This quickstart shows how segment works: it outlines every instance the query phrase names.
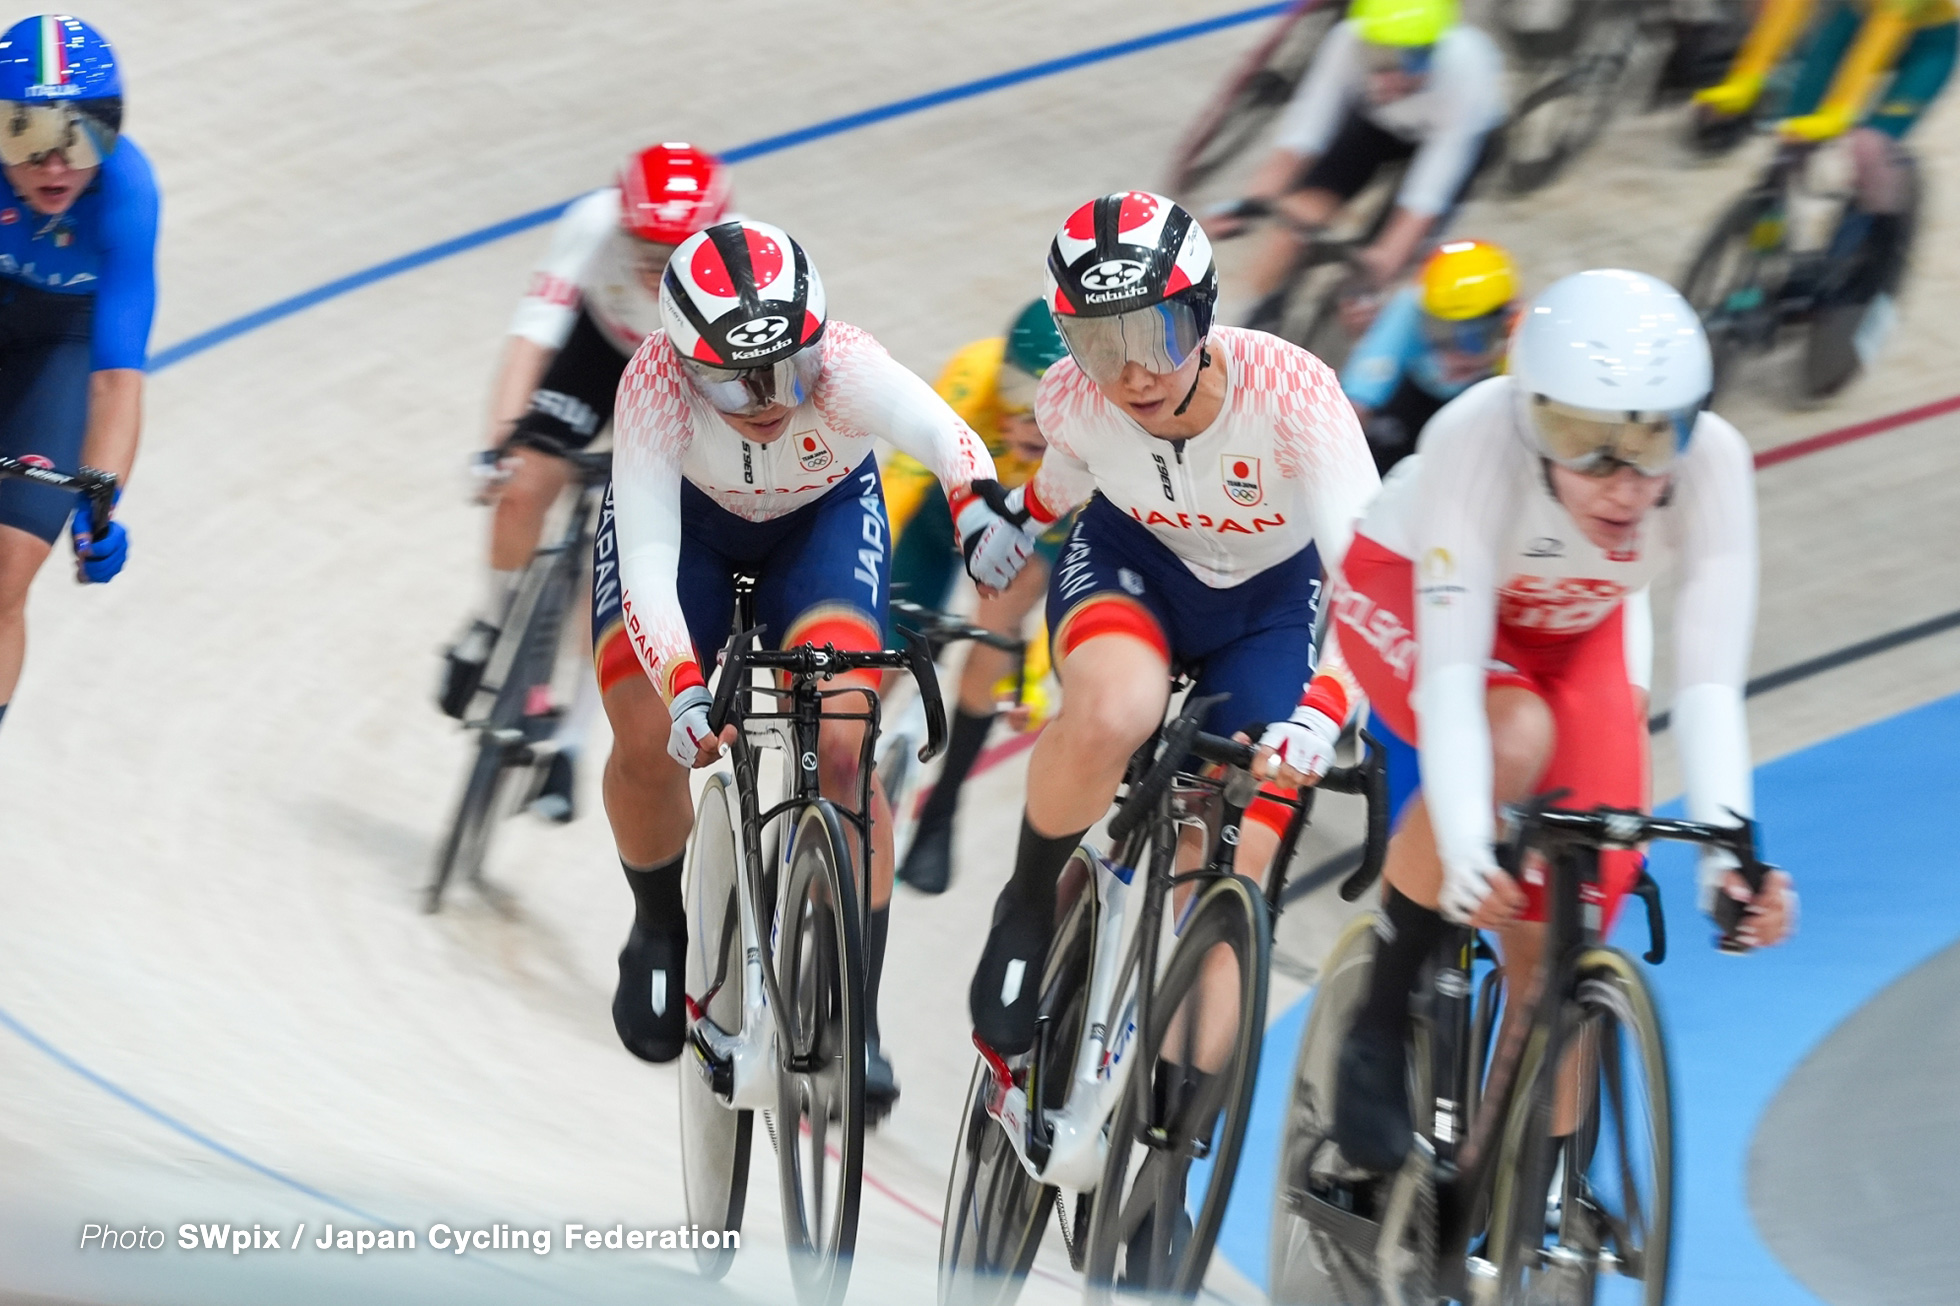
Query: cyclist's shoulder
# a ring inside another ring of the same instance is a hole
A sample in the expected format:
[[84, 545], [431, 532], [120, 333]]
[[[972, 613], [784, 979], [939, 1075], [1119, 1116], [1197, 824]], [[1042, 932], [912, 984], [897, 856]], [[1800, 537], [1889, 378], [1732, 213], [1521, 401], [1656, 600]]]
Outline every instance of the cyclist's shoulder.
[[1465, 459], [1483, 460], [1492, 459], [1527, 467], [1526, 444], [1519, 430], [1514, 381], [1509, 375], [1497, 375], [1475, 383], [1444, 405], [1425, 425], [1417, 449], [1432, 456], [1429, 465], [1458, 464]]
[[1746, 438], [1733, 423], [1711, 410], [1704, 410], [1697, 418], [1682, 467], [1687, 474], [1708, 473], [1733, 475], [1744, 474], [1753, 469], [1754, 453]]
[[649, 333], [632, 355], [621, 378], [618, 391], [617, 424], [623, 437], [636, 431], [643, 434], [657, 427], [678, 431], [692, 426], [692, 411], [678, 351], [671, 345], [663, 329]]
[[146, 205], [153, 208], [158, 204], [160, 191], [153, 168], [146, 153], [129, 136], [119, 137], [116, 147], [102, 164], [101, 183], [106, 199], [118, 205]]
[[1224, 355], [1232, 370], [1237, 404], [1258, 411], [1281, 409], [1298, 403], [1302, 398], [1327, 393], [1339, 394], [1338, 379], [1326, 363], [1306, 349], [1267, 332], [1240, 327], [1220, 326], [1213, 329], [1208, 345]]

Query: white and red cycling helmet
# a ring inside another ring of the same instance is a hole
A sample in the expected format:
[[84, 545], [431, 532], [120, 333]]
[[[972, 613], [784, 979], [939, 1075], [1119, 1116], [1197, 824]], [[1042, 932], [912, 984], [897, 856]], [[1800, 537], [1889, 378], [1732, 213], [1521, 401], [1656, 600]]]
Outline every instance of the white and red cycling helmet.
[[820, 342], [826, 323], [823, 285], [803, 250], [786, 233], [769, 224], [744, 220], [716, 224], [686, 239], [669, 262], [662, 282], [661, 313], [666, 335], [695, 386], [718, 410], [736, 415], [757, 412], [780, 402], [794, 406], [807, 398], [821, 368]]
[[1157, 374], [1178, 373], [1200, 349], [1209, 333], [1217, 294], [1217, 276], [1208, 239], [1189, 211], [1168, 198], [1147, 191], [1112, 192], [1081, 206], [1068, 219], [1053, 239], [1047, 261], [1047, 302], [1072, 356], [1093, 381], [1114, 382], [1129, 361]]
[[621, 227], [629, 234], [650, 243], [677, 246], [695, 233], [723, 219], [730, 199], [729, 169], [718, 158], [690, 144], [667, 141], [644, 150], [627, 159], [617, 178], [621, 195]]

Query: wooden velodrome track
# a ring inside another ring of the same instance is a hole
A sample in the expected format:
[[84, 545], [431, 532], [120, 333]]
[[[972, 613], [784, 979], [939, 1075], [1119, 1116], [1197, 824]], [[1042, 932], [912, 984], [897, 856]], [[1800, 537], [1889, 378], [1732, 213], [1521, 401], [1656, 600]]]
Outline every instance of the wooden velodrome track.
[[[190, 1253], [174, 1249], [179, 1223], [390, 1225], [668, 1227], [681, 1221], [674, 1078], [621, 1052], [606, 1013], [629, 909], [588, 769], [584, 819], [567, 830], [514, 821], [500, 835], [500, 909], [465, 894], [433, 920], [415, 902], [465, 757], [455, 730], [429, 703], [437, 651], [477, 591], [484, 521], [460, 493], [503, 325], [547, 232], [537, 226], [394, 275], [171, 361], [151, 383], [145, 448], [124, 512], [135, 541], [129, 573], [108, 589], [81, 593], [52, 565], [34, 593], [29, 668], [0, 737], [0, 1116], [0, 1294], [125, 1302], [524, 1300], [785, 1300], [772, 1164], [758, 1143], [745, 1253], [721, 1288], [699, 1284], [685, 1255]], [[723, 148], [1226, 12], [1221, 0], [933, 5], [920, 0], [639, 4], [300, 5], [104, 0], [86, 14], [116, 41], [129, 71], [129, 131], [153, 156], [166, 192], [159, 350], [313, 288], [602, 185], [627, 151], [659, 137]], [[761, 154], [737, 169], [741, 209], [789, 228], [820, 263], [833, 307], [925, 374], [1037, 292], [1045, 240], [1073, 203], [1116, 186], [1160, 185], [1170, 144], [1253, 30], [1234, 25]], [[1765, 573], [1755, 669], [1772, 670], [1960, 607], [1960, 421], [1945, 415], [1764, 469], [1760, 485]], [[854, 1301], [926, 1300], [957, 1101], [969, 1072], [964, 990], [1019, 805], [1020, 760], [975, 780], [962, 827], [962, 877], [942, 899], [898, 899], [883, 1018], [906, 1096], [872, 1143]], [[1456, 227], [1508, 242], [1534, 286], [1584, 265], [1623, 264], [1671, 276], [1761, 155], [1691, 163], [1660, 117], [1623, 120], [1574, 174], [1528, 203], [1471, 205]], [[1960, 392], [1957, 113], [1949, 101], [1918, 134], [1933, 192], [1901, 328], [1878, 370], [1826, 410], [1790, 413], [1760, 376], [1722, 405], [1760, 450]], [[1751, 709], [1758, 758], [1773, 758], [1960, 689], [1960, 636], [1948, 632], [1759, 697]], [[1297, 996], [1336, 909], [1316, 898], [1286, 917], [1275, 1013]], [[75, 1250], [86, 1222], [168, 1228], [168, 1250], [108, 1254]], [[1065, 1300], [1075, 1291], [1053, 1241], [1026, 1300]], [[1213, 1287], [1236, 1300], [1251, 1289], [1222, 1262]], [[1671, 757], [1658, 749], [1657, 793], [1673, 792]]]

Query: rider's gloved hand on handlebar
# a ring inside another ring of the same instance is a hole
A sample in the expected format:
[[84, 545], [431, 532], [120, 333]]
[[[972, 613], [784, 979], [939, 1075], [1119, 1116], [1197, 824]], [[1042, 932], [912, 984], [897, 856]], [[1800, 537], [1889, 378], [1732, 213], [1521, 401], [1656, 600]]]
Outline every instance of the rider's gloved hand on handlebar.
[[1528, 901], [1522, 888], [1512, 876], [1497, 865], [1495, 857], [1487, 855], [1473, 863], [1457, 864], [1446, 858], [1438, 907], [1440, 914], [1453, 923], [1480, 929], [1499, 929], [1522, 916]]
[[1302, 705], [1296, 708], [1287, 720], [1268, 725], [1259, 742], [1259, 754], [1253, 771], [1257, 775], [1277, 781], [1282, 787], [1297, 788], [1312, 784], [1332, 766], [1342, 724], [1315, 708]]
[[671, 723], [668, 754], [682, 766], [690, 768], [711, 764], [720, 752], [720, 742], [710, 728], [709, 719], [712, 698], [705, 686], [693, 685], [677, 694], [669, 706]]
[[1721, 923], [1719, 898], [1725, 897], [1742, 906], [1732, 942], [1744, 951], [1774, 946], [1794, 936], [1800, 916], [1800, 901], [1791, 877], [1780, 869], [1768, 868], [1759, 888], [1752, 892], [1734, 857], [1720, 850], [1708, 850], [1701, 859], [1698, 903], [1703, 912]]
[[998, 591], [1008, 587], [1025, 564], [1045, 527], [1034, 522], [1025, 504], [1025, 486], [1007, 492], [994, 480], [976, 480], [954, 497], [955, 521], [966, 568], [973, 580], [985, 590]]
[[103, 584], [114, 578], [124, 566], [128, 552], [128, 533], [121, 523], [112, 520], [99, 541], [90, 531], [87, 507], [85, 503], [77, 508], [71, 526], [73, 544], [77, 560], [77, 579], [84, 584]]

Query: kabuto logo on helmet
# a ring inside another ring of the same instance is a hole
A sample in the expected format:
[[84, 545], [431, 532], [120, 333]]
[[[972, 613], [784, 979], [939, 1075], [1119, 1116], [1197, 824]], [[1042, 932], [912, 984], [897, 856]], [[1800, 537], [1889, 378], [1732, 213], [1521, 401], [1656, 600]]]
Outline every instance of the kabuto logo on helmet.
[[781, 229], [754, 221], [732, 221], [709, 227], [684, 241], [667, 264], [660, 309], [668, 340], [684, 358], [704, 363], [749, 370], [779, 363], [821, 340], [825, 321], [825, 300], [821, 280], [802, 249]]
[[752, 319], [729, 329], [726, 335], [729, 344], [736, 347], [735, 357], [743, 357], [743, 351], [752, 351], [771, 345], [782, 337], [789, 329], [788, 319], [778, 314]]
[[1085, 289], [1092, 291], [1110, 291], [1133, 286], [1146, 275], [1147, 266], [1140, 261], [1129, 259], [1110, 259], [1097, 264], [1082, 273], [1081, 280]]

